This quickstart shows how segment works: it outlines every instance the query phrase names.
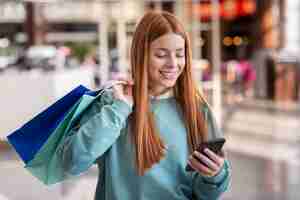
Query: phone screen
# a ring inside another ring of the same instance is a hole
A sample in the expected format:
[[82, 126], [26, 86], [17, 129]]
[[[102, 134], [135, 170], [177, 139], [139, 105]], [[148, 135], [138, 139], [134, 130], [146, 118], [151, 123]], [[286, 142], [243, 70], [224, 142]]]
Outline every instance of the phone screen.
[[205, 148], [207, 148], [214, 152], [214, 153], [219, 154], [220, 154], [223, 146], [225, 142], [225, 139], [223, 138], [220, 138], [206, 142], [201, 143], [197, 149], [197, 151], [202, 152], [203, 152]]
[[[221, 151], [224, 144], [226, 140], [223, 138], [219, 138], [206, 142], [204, 142], [199, 145], [197, 149], [198, 152], [204, 153], [204, 149], [207, 148], [214, 152], [215, 153], [219, 155], [221, 155]], [[186, 171], [193, 171], [193, 170], [188, 164], [186, 167]], [[202, 163], [202, 162], [200, 159], [199, 161]], [[206, 164], [204, 163], [203, 163], [204, 165]], [[196, 159], [198, 160], [197, 157]]]

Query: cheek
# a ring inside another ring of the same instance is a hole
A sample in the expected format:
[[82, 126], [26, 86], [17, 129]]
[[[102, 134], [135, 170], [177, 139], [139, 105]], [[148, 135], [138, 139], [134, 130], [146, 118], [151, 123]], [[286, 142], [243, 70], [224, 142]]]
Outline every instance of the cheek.
[[158, 68], [156, 63], [152, 62], [150, 64], [149, 62], [148, 73], [148, 78], [150, 78], [150, 80], [155, 80], [156, 78], [157, 76], [158, 78], [159, 72], [159, 68]]
[[162, 67], [163, 65], [164, 67], [164, 62], [162, 60], [156, 59], [154, 59], [150, 61], [149, 66], [149, 74], [155, 74], [159, 73], [159, 71]]
[[161, 68], [161, 65], [162, 67], [165, 63], [164, 59], [162, 59], [152, 58], [150, 61], [150, 65], [153, 69], [157, 69]]

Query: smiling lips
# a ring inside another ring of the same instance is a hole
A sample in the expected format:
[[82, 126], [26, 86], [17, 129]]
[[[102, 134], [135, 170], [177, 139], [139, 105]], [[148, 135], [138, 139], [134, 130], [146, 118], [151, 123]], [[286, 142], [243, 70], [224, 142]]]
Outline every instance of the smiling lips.
[[160, 74], [164, 77], [162, 78], [169, 79], [176, 79], [177, 77], [178, 71], [160, 71]]

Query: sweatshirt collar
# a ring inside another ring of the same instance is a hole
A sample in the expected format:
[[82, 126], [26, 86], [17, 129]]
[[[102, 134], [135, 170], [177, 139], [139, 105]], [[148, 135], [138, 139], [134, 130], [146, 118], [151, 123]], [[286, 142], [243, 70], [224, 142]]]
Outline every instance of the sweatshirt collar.
[[174, 96], [174, 90], [172, 89], [170, 90], [169, 90], [166, 92], [160, 95], [156, 96], [154, 96], [150, 95], [150, 99], [153, 100], [167, 99]]

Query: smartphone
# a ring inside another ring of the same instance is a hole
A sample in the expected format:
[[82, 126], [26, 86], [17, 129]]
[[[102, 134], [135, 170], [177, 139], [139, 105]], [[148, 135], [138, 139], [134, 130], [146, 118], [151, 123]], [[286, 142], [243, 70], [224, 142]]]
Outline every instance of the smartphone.
[[[224, 139], [226, 138], [216, 138], [218, 139], [210, 140], [211, 141], [201, 143], [196, 150], [201, 153], [204, 153], [204, 149], [207, 148], [214, 152], [215, 153], [219, 155], [221, 155], [221, 151], [224, 144], [226, 140]], [[193, 168], [188, 165], [186, 167], [186, 171], [193, 171]], [[202, 161], [197, 158], [195, 159], [199, 160], [200, 162]], [[203, 164], [205, 165], [204, 162]]]

